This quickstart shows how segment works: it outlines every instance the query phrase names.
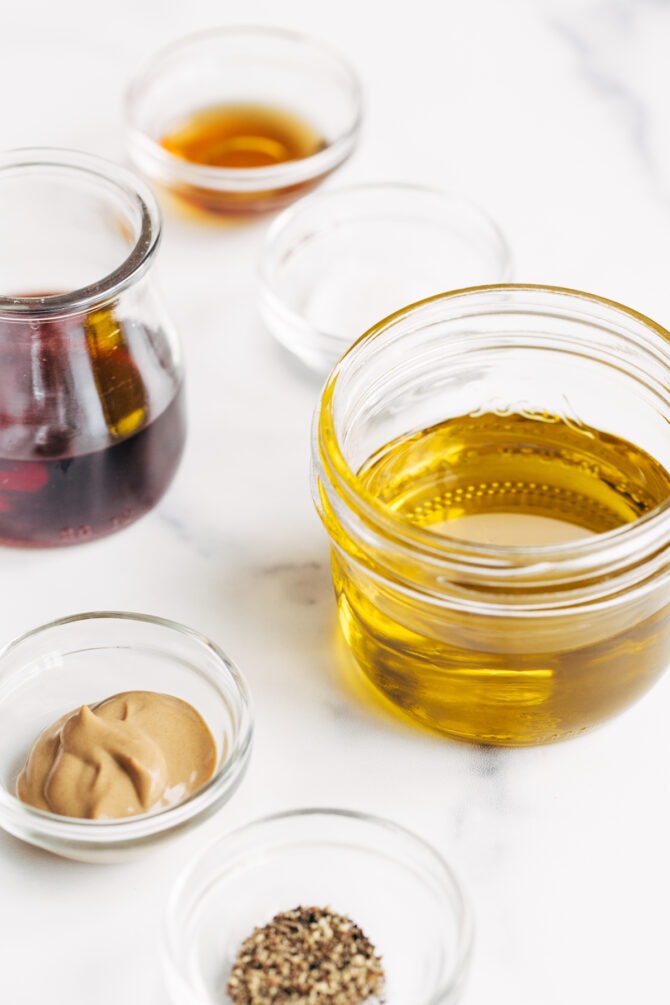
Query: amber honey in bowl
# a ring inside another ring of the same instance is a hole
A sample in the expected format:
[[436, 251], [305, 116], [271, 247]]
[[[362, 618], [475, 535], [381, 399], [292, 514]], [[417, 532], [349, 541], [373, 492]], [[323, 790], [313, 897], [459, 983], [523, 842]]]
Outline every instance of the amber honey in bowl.
[[270, 105], [250, 104], [223, 104], [197, 110], [160, 139], [162, 146], [172, 154], [194, 163], [223, 168], [258, 168], [300, 159], [314, 155], [325, 147], [325, 141], [310, 124], [287, 111]]
[[670, 568], [669, 561], [670, 457], [664, 430], [669, 406], [663, 391], [670, 355], [664, 330], [622, 308], [583, 294], [539, 288], [492, 287], [446, 295], [402, 311], [375, 328], [344, 357], [327, 382], [314, 430], [314, 497], [330, 537], [335, 590], [343, 634], [363, 674], [385, 696], [422, 723], [457, 738], [493, 744], [528, 745], [576, 735], [629, 705], [662, 673], [670, 656]]
[[[196, 110], [176, 124], [160, 139], [161, 146], [171, 155], [196, 165], [231, 170], [244, 170], [274, 167], [314, 156], [326, 148], [327, 142], [309, 122], [283, 108], [262, 104], [237, 103], [217, 105]], [[207, 191], [195, 186], [179, 188], [179, 197], [200, 210], [233, 215], [265, 206], [269, 208], [278, 198], [283, 203], [284, 199], [277, 190], [232, 193]], [[313, 188], [315, 183], [311, 178], [291, 187], [291, 193], [295, 197]]]
[[176, 471], [185, 441], [183, 374], [179, 342], [152, 278], [152, 268], [160, 239], [161, 217], [153, 194], [139, 178], [109, 162], [77, 152], [39, 149], [6, 152], [0, 159], [0, 208], [4, 222], [0, 247], [0, 362], [3, 376], [0, 386], [0, 543], [22, 546], [66, 545], [92, 540], [119, 530], [147, 513], [164, 494]]

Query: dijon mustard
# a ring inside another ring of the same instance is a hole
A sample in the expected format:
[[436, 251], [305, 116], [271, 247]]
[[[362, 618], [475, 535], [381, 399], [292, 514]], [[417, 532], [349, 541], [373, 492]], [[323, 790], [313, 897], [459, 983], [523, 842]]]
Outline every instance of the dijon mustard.
[[131, 691], [118, 694], [92, 705], [84, 705], [63, 716], [38, 736], [17, 781], [18, 799], [39, 809], [66, 816], [91, 819], [115, 819], [150, 812], [178, 803], [207, 782], [215, 770], [217, 759], [216, 744], [208, 727], [196, 709], [186, 702], [173, 696], [149, 691]]

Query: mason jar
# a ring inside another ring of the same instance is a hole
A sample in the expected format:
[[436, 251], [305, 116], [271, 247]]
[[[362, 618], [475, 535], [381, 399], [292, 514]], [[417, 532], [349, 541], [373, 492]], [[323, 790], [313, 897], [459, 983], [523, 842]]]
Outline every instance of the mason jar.
[[54, 149], [23, 149], [0, 154], [0, 276], [0, 543], [21, 546], [56, 546], [92, 540], [131, 524], [155, 505], [170, 484], [182, 454], [185, 433], [182, 362], [178, 339], [155, 288], [152, 272], [161, 232], [160, 213], [149, 188], [125, 169], [88, 154]]
[[531, 745], [574, 736], [628, 707], [657, 681], [670, 657], [670, 340], [662, 326], [623, 306], [583, 292], [539, 286], [501, 285], [449, 292], [408, 307], [377, 324], [343, 356], [326, 381], [313, 426], [313, 498], [330, 540], [334, 586], [343, 634], [355, 660], [373, 687], [416, 720], [451, 737], [484, 744]]

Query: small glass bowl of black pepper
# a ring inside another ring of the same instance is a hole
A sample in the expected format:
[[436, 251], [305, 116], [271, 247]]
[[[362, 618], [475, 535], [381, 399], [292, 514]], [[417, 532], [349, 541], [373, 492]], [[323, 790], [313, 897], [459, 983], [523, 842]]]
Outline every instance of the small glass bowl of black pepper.
[[362, 116], [361, 88], [356, 72], [340, 54], [319, 40], [291, 31], [270, 27], [231, 26], [183, 37], [152, 56], [131, 81], [125, 102], [130, 160], [149, 180], [199, 214], [238, 218], [279, 209], [320, 183], [349, 157], [357, 142]]
[[[323, 985], [317, 999], [325, 1005], [335, 1001], [371, 1005], [382, 1000], [389, 1005], [453, 1005], [460, 999], [469, 964], [472, 936], [471, 914], [458, 879], [440, 854], [416, 835], [391, 821], [341, 809], [307, 808], [265, 817], [216, 840], [185, 868], [170, 894], [164, 925], [162, 951], [165, 985], [175, 1005], [190, 1001], [199, 1005], [239, 1005], [250, 1000], [247, 968], [255, 969], [256, 1002], [276, 1000], [263, 995], [263, 984], [270, 966], [289, 997], [277, 1000], [313, 1001], [308, 988], [298, 994], [294, 969], [332, 974], [331, 986]], [[360, 956], [359, 984], [346, 978], [337, 939], [348, 939], [353, 931]], [[311, 924], [323, 933], [324, 959], [303, 958]], [[292, 927], [298, 943], [292, 954], [274, 959], [286, 927]], [[360, 996], [355, 987], [376, 987], [372, 995]], [[379, 963], [384, 976], [381, 989], [375, 982]]]
[[[91, 612], [68, 617], [34, 629], [2, 648], [0, 657], [0, 827], [21, 840], [66, 858], [95, 863], [118, 862], [147, 852], [206, 821], [229, 801], [245, 774], [252, 746], [253, 719], [246, 681], [229, 658], [208, 638], [182, 624], [147, 615], [124, 612]], [[49, 755], [47, 776], [35, 762], [27, 768], [39, 741], [49, 737], [54, 725], [59, 726], [53, 746], [43, 748]], [[108, 815], [109, 799], [123, 794], [123, 808]], [[141, 808], [127, 804], [137, 796]], [[189, 721], [188, 739], [181, 726]], [[119, 702], [127, 701], [127, 709], [119, 711]]]

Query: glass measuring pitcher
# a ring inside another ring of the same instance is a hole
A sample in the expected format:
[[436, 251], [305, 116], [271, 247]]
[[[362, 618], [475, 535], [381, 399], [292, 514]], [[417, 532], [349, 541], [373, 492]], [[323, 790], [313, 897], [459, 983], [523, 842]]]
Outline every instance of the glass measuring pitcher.
[[126, 170], [94, 156], [65, 150], [28, 149], [0, 154], [0, 498], [0, 543], [23, 546], [67, 545], [104, 536], [133, 522], [154, 506], [172, 480], [183, 449], [185, 429], [179, 342], [153, 286], [151, 270], [161, 233], [160, 213], [150, 189]]

